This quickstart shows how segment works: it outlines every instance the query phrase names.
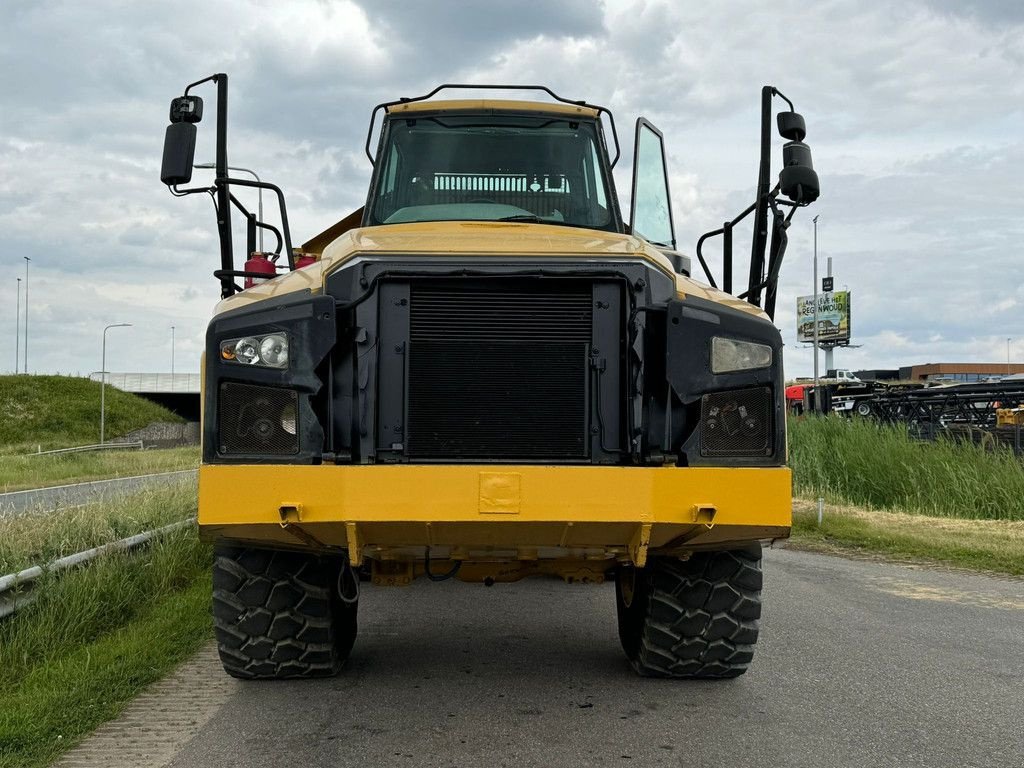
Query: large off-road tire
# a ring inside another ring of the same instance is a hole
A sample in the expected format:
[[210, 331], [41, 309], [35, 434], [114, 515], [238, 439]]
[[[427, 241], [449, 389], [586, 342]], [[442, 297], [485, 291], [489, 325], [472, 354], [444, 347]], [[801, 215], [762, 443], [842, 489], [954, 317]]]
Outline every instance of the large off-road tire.
[[758, 633], [761, 610], [760, 594], [762, 585], [760, 544], [739, 550], [695, 553], [687, 561], [671, 558], [652, 558], [644, 569], [620, 568], [616, 581], [619, 633], [623, 648], [634, 669], [642, 676], [685, 678], [731, 678], [745, 673], [751, 661]]
[[337, 673], [348, 656], [357, 633], [356, 604], [343, 601], [339, 595], [339, 577], [346, 566], [341, 560], [294, 552], [220, 545], [216, 548], [213, 572], [213, 616], [219, 654], [225, 671], [232, 676], [245, 679], [276, 679], [330, 676]]

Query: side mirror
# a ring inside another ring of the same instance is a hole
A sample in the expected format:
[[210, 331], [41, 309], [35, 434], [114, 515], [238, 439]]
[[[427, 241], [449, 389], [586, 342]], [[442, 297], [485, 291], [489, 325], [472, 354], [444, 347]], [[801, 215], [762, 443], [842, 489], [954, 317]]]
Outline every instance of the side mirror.
[[799, 140], [791, 140], [783, 146], [783, 166], [779, 176], [781, 192], [791, 200], [801, 205], [807, 205], [817, 199], [820, 193], [818, 176], [814, 170], [810, 147]]
[[160, 179], [163, 183], [169, 186], [185, 184], [191, 182], [195, 150], [197, 129], [194, 123], [188, 122], [174, 122], [166, 128]]
[[798, 113], [790, 111], [788, 112], [779, 112], [777, 116], [777, 123], [779, 134], [784, 138], [790, 141], [802, 142], [806, 135], [806, 126], [804, 118]]
[[196, 123], [201, 121], [203, 110], [203, 102], [201, 98], [197, 96], [185, 96], [173, 98], [170, 106], [169, 119], [171, 123]]

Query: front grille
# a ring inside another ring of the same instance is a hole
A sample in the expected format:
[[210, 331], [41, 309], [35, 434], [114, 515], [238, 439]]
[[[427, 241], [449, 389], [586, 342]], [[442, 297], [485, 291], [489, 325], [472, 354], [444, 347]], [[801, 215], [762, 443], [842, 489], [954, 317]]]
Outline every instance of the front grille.
[[219, 387], [218, 418], [218, 434], [219, 450], [220, 454], [273, 455], [289, 455], [298, 453], [297, 393], [292, 390], [228, 382], [223, 382]]
[[503, 283], [467, 280], [458, 284], [415, 283], [410, 290], [407, 453], [412, 458], [567, 460], [585, 458], [588, 452], [588, 355], [593, 331], [591, 286], [587, 282], [554, 279]]
[[713, 393], [702, 396], [701, 405], [701, 454], [710, 457], [746, 456], [765, 456], [771, 453], [771, 421], [772, 399], [770, 387], [760, 387], [748, 389]]

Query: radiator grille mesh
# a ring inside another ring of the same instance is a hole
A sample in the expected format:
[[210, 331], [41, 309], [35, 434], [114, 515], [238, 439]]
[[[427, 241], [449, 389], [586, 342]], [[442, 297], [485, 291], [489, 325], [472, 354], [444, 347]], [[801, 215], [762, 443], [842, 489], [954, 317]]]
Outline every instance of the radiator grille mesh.
[[504, 459], [508, 458], [570, 460], [588, 456], [588, 352], [592, 334], [592, 297], [589, 283], [558, 281], [494, 285], [470, 280], [458, 285], [416, 284], [411, 287], [407, 451], [414, 458]]
[[277, 455], [289, 455], [298, 453], [297, 394], [292, 390], [228, 382], [223, 382], [219, 387], [218, 420], [218, 432], [219, 450], [220, 454]]
[[701, 403], [701, 451], [704, 456], [715, 457], [742, 456], [764, 456], [771, 453], [771, 418], [772, 400], [770, 387], [759, 387], [749, 389], [712, 393], [703, 396]]

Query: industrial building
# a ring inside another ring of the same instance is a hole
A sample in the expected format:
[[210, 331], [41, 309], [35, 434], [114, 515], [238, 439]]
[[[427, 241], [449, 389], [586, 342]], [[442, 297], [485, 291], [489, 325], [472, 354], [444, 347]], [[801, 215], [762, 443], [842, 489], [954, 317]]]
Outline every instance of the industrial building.
[[1024, 374], [1024, 363], [928, 363], [919, 365], [905, 366], [895, 369], [878, 369], [855, 371], [855, 375], [864, 380], [945, 381], [964, 383], [979, 382], [994, 379], [1000, 379], [1011, 374]]

